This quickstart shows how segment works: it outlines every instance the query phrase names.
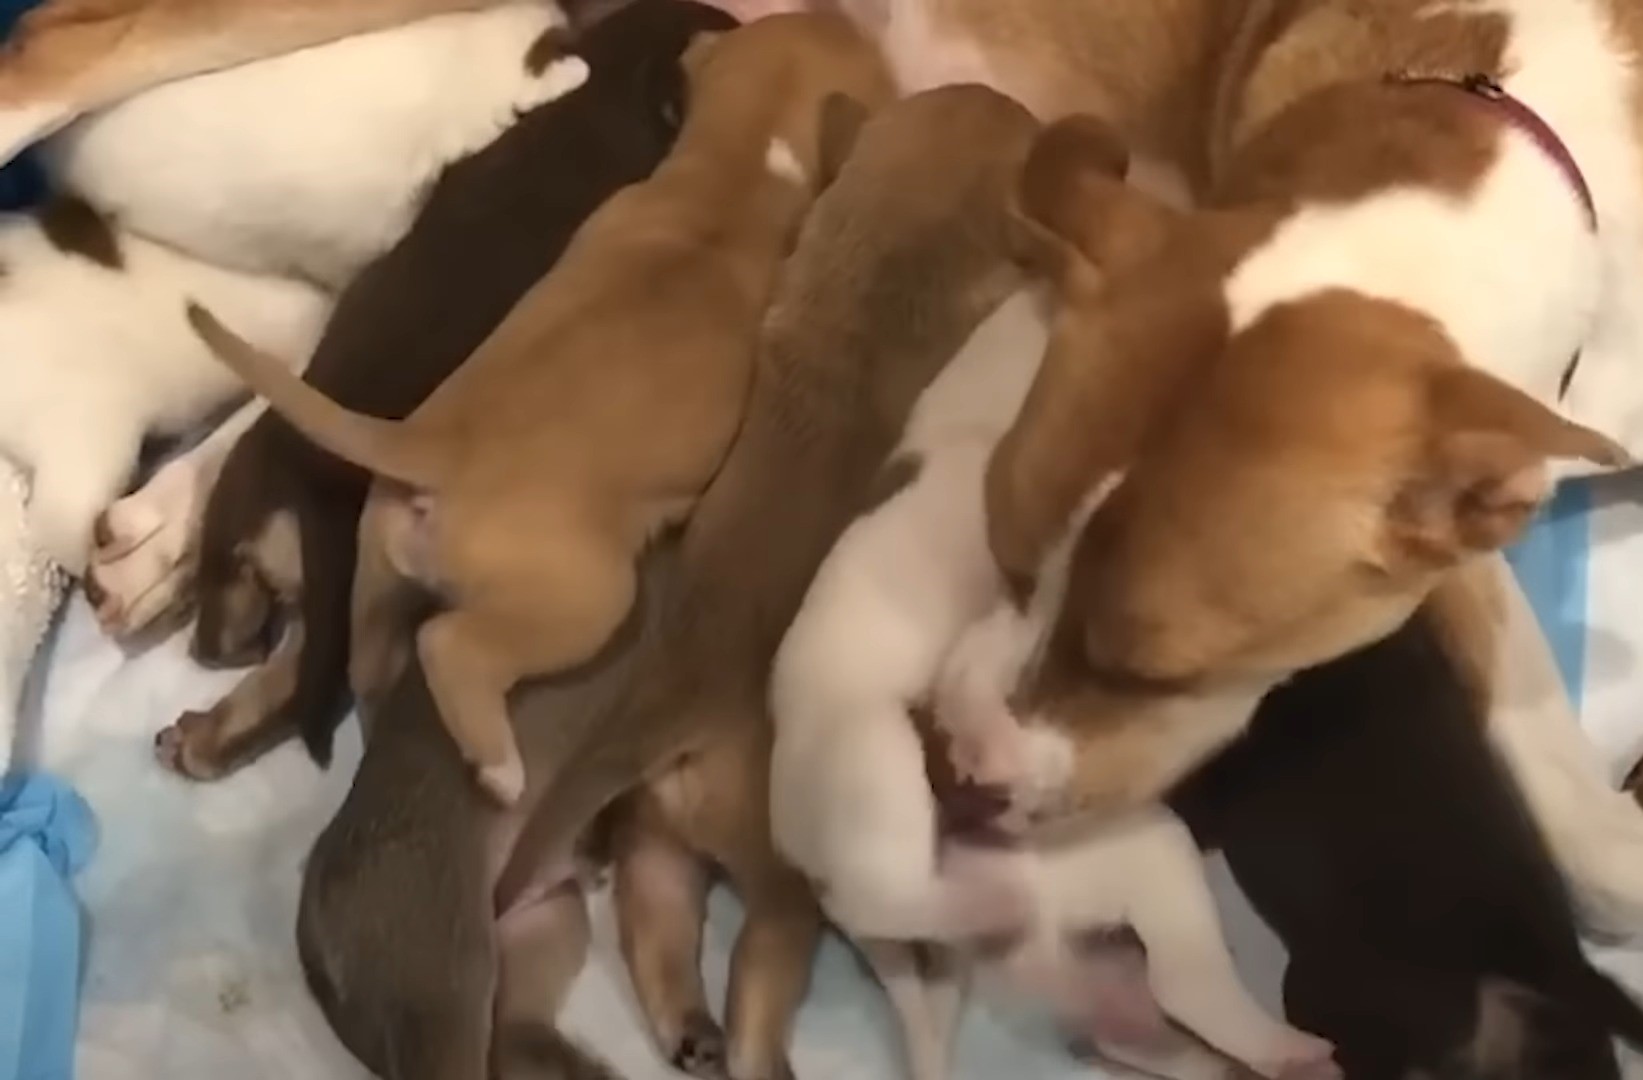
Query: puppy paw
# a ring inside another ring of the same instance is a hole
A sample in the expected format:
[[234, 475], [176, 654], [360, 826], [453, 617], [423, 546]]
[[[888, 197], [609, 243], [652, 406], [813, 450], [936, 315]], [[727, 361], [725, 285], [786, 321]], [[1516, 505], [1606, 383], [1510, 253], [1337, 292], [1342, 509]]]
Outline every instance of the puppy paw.
[[490, 796], [504, 808], [510, 808], [517, 804], [524, 792], [526, 780], [523, 762], [515, 749], [505, 761], [498, 764], [478, 767], [478, 782]]
[[93, 547], [86, 577], [86, 593], [106, 634], [120, 641], [142, 634], [164, 616], [186, 609], [193, 577], [191, 553], [191, 490], [174, 478], [164, 477], [106, 509], [94, 522]]
[[685, 1017], [682, 1031], [668, 1058], [673, 1067], [700, 1080], [728, 1080], [728, 1054], [725, 1034], [713, 1018], [703, 1012], [693, 1012]]
[[222, 723], [215, 711], [190, 711], [184, 713], [174, 724], [160, 731], [155, 737], [154, 750], [156, 758], [163, 767], [185, 778], [201, 781], [216, 780], [226, 772], [219, 758], [219, 731]]

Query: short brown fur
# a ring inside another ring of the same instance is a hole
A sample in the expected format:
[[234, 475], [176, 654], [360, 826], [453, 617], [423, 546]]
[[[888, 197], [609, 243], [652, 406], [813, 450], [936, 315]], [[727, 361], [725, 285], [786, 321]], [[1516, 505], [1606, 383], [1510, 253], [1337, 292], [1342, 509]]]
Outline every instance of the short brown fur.
[[[209, 342], [310, 439], [382, 476], [364, 515], [354, 597], [355, 640], [380, 643], [399, 620], [405, 579], [436, 592], [451, 608], [422, 626], [417, 645], [433, 693], [463, 752], [499, 800], [512, 802], [524, 782], [505, 713], [504, 694], [518, 679], [570, 667], [591, 657], [625, 616], [633, 598], [635, 553], [657, 529], [683, 516], [716, 471], [741, 417], [759, 324], [778, 264], [817, 188], [822, 102], [837, 94], [873, 107], [891, 92], [877, 54], [842, 17], [800, 14], [764, 21], [697, 44], [684, 58], [691, 82], [689, 115], [673, 152], [651, 178], [616, 195], [586, 222], [555, 269], [529, 293], [478, 352], [402, 424], [346, 412], [243, 345], [196, 308], [194, 321]], [[807, 178], [787, 178], [765, 164], [773, 139], [795, 152]], [[367, 698], [394, 673], [391, 659], [355, 692]]]

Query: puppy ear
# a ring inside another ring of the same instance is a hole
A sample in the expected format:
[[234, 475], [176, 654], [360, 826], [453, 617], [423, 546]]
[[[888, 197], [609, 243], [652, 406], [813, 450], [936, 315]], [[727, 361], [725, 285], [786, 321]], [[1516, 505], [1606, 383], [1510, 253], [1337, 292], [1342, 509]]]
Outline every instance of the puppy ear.
[[869, 115], [867, 107], [847, 94], [835, 92], [828, 95], [822, 103], [818, 127], [817, 170], [817, 187], [824, 188], [831, 184], [852, 152]]
[[725, 35], [724, 31], [710, 31], [699, 31], [692, 37], [680, 56], [680, 62], [688, 80], [698, 77], [714, 46]]
[[1049, 125], [1038, 136], [1028, 154], [1015, 192], [1018, 254], [1028, 268], [1062, 279], [1078, 262], [1101, 271], [1134, 259], [1160, 242], [1179, 217], [1179, 213], [1123, 182], [1129, 163], [1129, 152], [1117, 132], [1104, 122], [1092, 116], [1073, 116]]
[[1630, 464], [1629, 454], [1611, 439], [1567, 419], [1526, 394], [1470, 366], [1446, 364], [1428, 376], [1428, 422], [1434, 432], [1414, 472], [1398, 487], [1387, 512], [1391, 538], [1402, 553], [1427, 564], [1447, 565], [1472, 554], [1496, 550], [1515, 540], [1552, 491], [1546, 465], [1552, 459], [1579, 459], [1610, 467]]

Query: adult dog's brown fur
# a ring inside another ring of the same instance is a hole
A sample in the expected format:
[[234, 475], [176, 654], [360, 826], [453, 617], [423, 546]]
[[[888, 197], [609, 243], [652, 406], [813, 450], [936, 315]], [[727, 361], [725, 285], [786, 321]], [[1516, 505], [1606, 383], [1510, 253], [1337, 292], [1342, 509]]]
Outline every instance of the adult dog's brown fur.
[[[702, 885], [687, 852], [724, 867], [750, 902], [750, 933], [785, 940], [792, 952], [789, 976], [779, 987], [734, 989], [731, 1009], [788, 1009], [802, 990], [815, 911], [808, 886], [774, 854], [768, 827], [768, 774], [772, 735], [765, 696], [771, 659], [821, 560], [850, 520], [871, 503], [881, 464], [901, 433], [914, 400], [987, 313], [1024, 280], [1008, 253], [1012, 235], [1001, 196], [1036, 127], [1027, 112], [998, 94], [975, 86], [942, 89], [890, 107], [867, 125], [844, 169], [812, 213], [768, 321], [747, 420], [723, 470], [691, 519], [683, 539], [681, 585], [636, 667], [630, 693], [557, 763], [555, 779], [533, 811], [515, 858], [558, 859], [604, 805], [634, 789], [640, 811], [667, 817], [675, 844], [649, 864], [699, 899]], [[655, 971], [654, 994], [702, 1027], [693, 937], [657, 937], [650, 943], [629, 939], [635, 970]], [[504, 902], [523, 887], [520, 867], [511, 867], [497, 887]], [[726, 791], [736, 794], [734, 807], [715, 800]], [[650, 924], [633, 916], [630, 933]]]
[[450, 608], [421, 627], [417, 645], [430, 687], [459, 746], [499, 801], [513, 802], [525, 781], [506, 715], [505, 694], [519, 679], [563, 669], [591, 657], [625, 616], [633, 598], [635, 553], [659, 527], [684, 515], [716, 471], [742, 416], [758, 330], [778, 266], [818, 188], [818, 129], [825, 102], [881, 103], [891, 91], [876, 51], [839, 16], [796, 15], [760, 21], [694, 47], [686, 57], [691, 105], [675, 148], [651, 178], [616, 195], [587, 221], [558, 264], [468, 361], [404, 422], [390, 422], [344, 410], [229, 333], [197, 306], [190, 314], [206, 341], [305, 436], [381, 477], [364, 513], [354, 604], [354, 689], [366, 698], [398, 664], [380, 645], [391, 638], [407, 580], [434, 591]]

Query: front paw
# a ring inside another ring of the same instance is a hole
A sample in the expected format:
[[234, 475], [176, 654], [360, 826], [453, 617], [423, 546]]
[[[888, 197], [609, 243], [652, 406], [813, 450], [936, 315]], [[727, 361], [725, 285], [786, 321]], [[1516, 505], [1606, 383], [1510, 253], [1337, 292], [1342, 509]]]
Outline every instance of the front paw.
[[713, 1017], [701, 1012], [693, 1012], [685, 1017], [682, 1030], [669, 1054], [670, 1064], [676, 1069], [700, 1080], [728, 1080], [728, 1054], [726, 1036]]
[[85, 580], [85, 592], [105, 633], [116, 640], [127, 641], [186, 614], [191, 602], [194, 573], [187, 521], [161, 514], [138, 493], [113, 505], [97, 519], [94, 535], [95, 542]]
[[200, 781], [219, 779], [226, 771], [221, 755], [221, 730], [224, 724], [217, 709], [207, 711], [187, 711], [172, 725], [160, 731], [155, 737], [154, 750], [156, 758], [163, 767], [185, 778]]

